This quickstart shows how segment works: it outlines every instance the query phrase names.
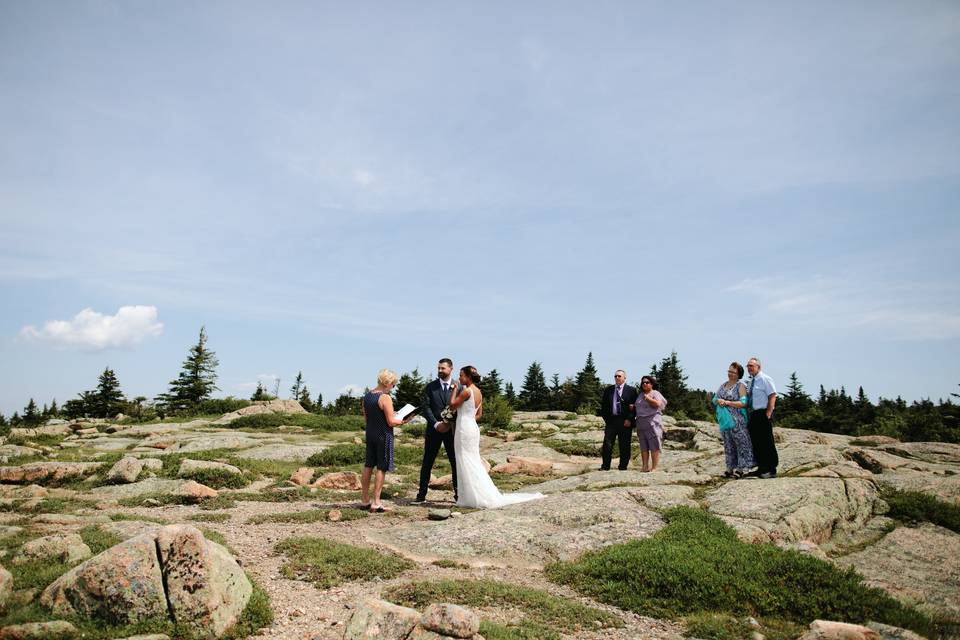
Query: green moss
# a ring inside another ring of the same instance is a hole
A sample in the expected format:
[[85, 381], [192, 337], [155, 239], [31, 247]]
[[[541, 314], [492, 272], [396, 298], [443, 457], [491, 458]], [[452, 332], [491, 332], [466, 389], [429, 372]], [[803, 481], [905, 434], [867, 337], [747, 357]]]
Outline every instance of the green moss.
[[[329, 518], [329, 510], [324, 509], [306, 511], [265, 514], [253, 516], [247, 520], [247, 524], [260, 524], [268, 522], [281, 523], [301, 523], [324, 522], [332, 522]], [[345, 509], [340, 512], [339, 522], [347, 522], [368, 517], [368, 512], [355, 509]]]
[[315, 537], [295, 537], [286, 539], [276, 545], [275, 550], [286, 555], [288, 559], [281, 567], [281, 572], [286, 578], [303, 580], [314, 583], [319, 589], [325, 589], [344, 582], [368, 580], [378, 577], [385, 580], [394, 578], [403, 572], [414, 567], [414, 563], [391, 553], [349, 545]]
[[601, 456], [601, 445], [596, 443], [577, 440], [559, 440], [547, 438], [541, 441], [545, 445], [557, 451], [566, 455], [573, 455], [589, 457], [597, 457]]
[[311, 414], [276, 414], [271, 413], [243, 416], [229, 423], [226, 427], [236, 429], [275, 429], [281, 426], [298, 426], [317, 431], [363, 431], [365, 422], [362, 416], [330, 416]]
[[546, 571], [550, 578], [606, 603], [644, 615], [675, 618], [688, 614], [711, 612], [736, 615], [764, 616], [804, 624], [818, 618], [861, 623], [866, 620], [875, 620], [912, 629], [924, 635], [935, 635], [932, 622], [927, 616], [900, 603], [882, 591], [865, 585], [861, 576], [852, 570], [843, 570], [827, 562], [767, 544], [748, 544], [738, 540], [735, 531], [718, 518], [698, 509], [676, 507], [663, 513], [669, 525], [650, 538], [613, 546], [585, 554], [573, 562], [549, 565]]
[[[366, 446], [353, 443], [344, 443], [335, 445], [311, 456], [307, 461], [307, 466], [326, 467], [336, 467], [357, 466], [364, 465]], [[423, 458], [423, 448], [418, 446], [401, 445], [394, 448], [394, 460], [397, 465], [419, 465]]]

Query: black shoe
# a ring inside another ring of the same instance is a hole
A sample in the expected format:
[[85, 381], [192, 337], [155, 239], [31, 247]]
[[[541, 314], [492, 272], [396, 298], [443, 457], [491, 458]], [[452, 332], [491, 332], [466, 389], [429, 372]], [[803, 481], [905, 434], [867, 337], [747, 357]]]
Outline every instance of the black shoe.
[[603, 466], [598, 469], [601, 471], [609, 471], [610, 469], [610, 467], [603, 467]]
[[413, 499], [412, 503], [422, 503], [426, 502], [426, 496], [424, 495], [419, 495], [419, 494]]
[[736, 473], [731, 470], [727, 470], [723, 473], [723, 477], [728, 478], [732, 478], [736, 477]]
[[760, 472], [762, 471], [758, 469], [753, 471], [743, 474], [743, 477], [748, 478], [759, 478], [763, 472]]
[[772, 471], [770, 472], [766, 472], [759, 475], [759, 478], [764, 479], [770, 479], [778, 477], [776, 471]]
[[624, 471], [627, 470], [627, 467], [618, 467], [619, 472], [620, 471]]

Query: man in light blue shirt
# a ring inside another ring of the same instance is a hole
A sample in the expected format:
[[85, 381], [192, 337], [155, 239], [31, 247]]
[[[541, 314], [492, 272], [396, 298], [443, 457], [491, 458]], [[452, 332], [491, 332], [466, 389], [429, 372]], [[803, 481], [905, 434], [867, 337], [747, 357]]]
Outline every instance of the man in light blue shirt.
[[748, 402], [750, 406], [748, 430], [750, 436], [755, 460], [759, 468], [749, 475], [767, 479], [776, 477], [779, 459], [773, 435], [772, 417], [775, 407], [777, 396], [775, 384], [771, 377], [761, 371], [761, 362], [755, 357], [748, 360], [747, 369], [751, 377], [748, 387]]

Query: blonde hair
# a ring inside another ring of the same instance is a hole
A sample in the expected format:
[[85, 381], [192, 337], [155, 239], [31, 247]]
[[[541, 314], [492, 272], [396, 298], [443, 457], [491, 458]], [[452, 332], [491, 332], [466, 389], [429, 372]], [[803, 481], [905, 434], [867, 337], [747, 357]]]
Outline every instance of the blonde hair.
[[398, 382], [398, 377], [396, 373], [390, 369], [384, 368], [379, 371], [377, 378], [378, 384], [382, 386], [389, 386], [394, 385]]

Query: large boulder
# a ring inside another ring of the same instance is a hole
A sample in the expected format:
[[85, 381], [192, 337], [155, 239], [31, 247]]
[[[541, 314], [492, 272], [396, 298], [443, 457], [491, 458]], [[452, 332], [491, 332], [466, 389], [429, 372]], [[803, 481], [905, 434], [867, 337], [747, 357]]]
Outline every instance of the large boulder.
[[168, 610], [155, 536], [141, 535], [116, 545], [65, 573], [45, 589], [39, 601], [58, 615], [98, 619], [113, 623], [132, 623], [154, 617], [167, 617]]
[[266, 401], [260, 401], [236, 411], [225, 414], [221, 417], [212, 423], [217, 425], [228, 424], [238, 418], [243, 416], [270, 413], [293, 414], [304, 414], [308, 413], [297, 400], [281, 399]]
[[67, 640], [77, 635], [77, 630], [70, 622], [59, 620], [46, 622], [37, 622], [7, 626], [0, 629], [0, 640]]
[[210, 471], [225, 473], [231, 475], [240, 475], [244, 472], [237, 467], [229, 464], [211, 461], [183, 459], [178, 471], [178, 476], [184, 478], [188, 478], [199, 473]]
[[224, 547], [206, 539], [197, 528], [187, 525], [172, 525], [160, 529], [157, 535], [157, 547], [164, 575], [170, 609], [176, 621], [187, 626], [198, 633], [218, 637], [237, 622], [251, 596], [252, 586], [237, 562]]
[[833, 621], [815, 620], [810, 626], [809, 630], [797, 640], [881, 640], [881, 635], [876, 631], [870, 628], [854, 624]]
[[13, 467], [0, 467], [0, 482], [15, 483], [55, 482], [84, 477], [102, 466], [102, 463], [92, 462], [37, 462]]
[[67, 572], [44, 590], [39, 601], [57, 615], [74, 616], [127, 624], [157, 617], [171, 617], [197, 634], [218, 638], [238, 620], [252, 593], [252, 586], [234, 558], [221, 546], [204, 538], [199, 529], [186, 525], [171, 525], [125, 540]]
[[13, 579], [12, 575], [8, 570], [1, 566], [0, 567], [0, 613], [5, 612], [13, 592]]
[[130, 456], [126, 456], [115, 463], [108, 472], [106, 477], [107, 483], [132, 483], [136, 481], [144, 467], [144, 462], [137, 458]]
[[384, 640], [405, 640], [420, 620], [420, 615], [416, 610], [396, 605], [385, 601], [370, 597], [364, 597], [357, 603], [346, 625], [343, 636], [344, 640], [363, 640], [371, 638], [376, 638]]
[[420, 626], [427, 630], [446, 636], [457, 638], [470, 638], [479, 632], [480, 619], [473, 611], [457, 605], [442, 603], [436, 603], [428, 606], [420, 619]]
[[311, 485], [320, 488], [339, 490], [360, 490], [361, 486], [360, 477], [354, 472], [345, 471], [341, 472], [333, 472], [324, 474]]
[[93, 553], [78, 534], [55, 534], [34, 539], [23, 544], [17, 554], [13, 557], [12, 564], [19, 565], [36, 560], [57, 560], [72, 565], [91, 557]]
[[176, 495], [181, 496], [186, 502], [197, 503], [207, 499], [215, 498], [219, 495], [217, 490], [192, 480], [188, 480], [181, 485], [176, 492]]

